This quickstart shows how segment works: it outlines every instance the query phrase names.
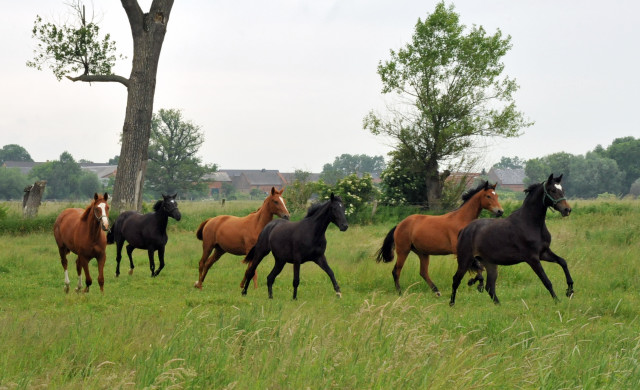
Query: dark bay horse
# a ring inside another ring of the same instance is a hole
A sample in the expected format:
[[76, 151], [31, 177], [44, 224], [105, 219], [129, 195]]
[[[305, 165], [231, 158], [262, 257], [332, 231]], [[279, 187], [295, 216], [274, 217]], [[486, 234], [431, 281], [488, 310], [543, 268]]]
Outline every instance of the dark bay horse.
[[555, 301], [558, 299], [540, 261], [555, 262], [563, 268], [568, 286], [566, 294], [569, 298], [574, 294], [573, 283], [566, 261], [550, 250], [551, 236], [545, 224], [547, 208], [556, 209], [565, 218], [572, 211], [566, 200], [561, 183], [562, 175], [554, 178], [552, 173], [545, 182], [531, 185], [525, 190], [527, 194], [522, 206], [506, 218], [499, 220], [482, 219], [474, 221], [461, 231], [458, 242], [458, 268], [453, 278], [452, 293], [450, 303], [452, 307], [455, 303], [456, 291], [466, 270], [476, 270], [480, 264], [487, 270], [487, 291], [495, 304], [499, 303], [495, 288], [498, 265], [510, 265], [526, 262], [534, 270]]
[[[221, 256], [228, 252], [232, 254], [246, 256], [255, 244], [262, 229], [272, 220], [274, 215], [289, 220], [289, 214], [282, 196], [284, 189], [279, 191], [272, 187], [271, 191], [258, 210], [244, 217], [239, 217], [227, 215], [220, 215], [203, 221], [199, 227], [196, 234], [197, 238], [202, 241], [203, 252], [199, 264], [199, 279], [195, 283], [194, 287], [202, 289], [202, 284], [210, 267], [219, 260]], [[257, 281], [254, 277], [254, 285], [257, 289]], [[243, 279], [240, 286], [243, 287], [245, 280]]]
[[[395, 245], [397, 258], [392, 274], [397, 292], [401, 295], [402, 291], [399, 282], [400, 274], [408, 255], [412, 251], [417, 254], [420, 260], [420, 274], [437, 297], [441, 295], [438, 289], [429, 276], [428, 272], [430, 255], [440, 255], [457, 254], [458, 233], [473, 220], [477, 219], [483, 208], [500, 217], [504, 212], [498, 200], [498, 196], [495, 191], [496, 185], [491, 185], [486, 181], [462, 195], [463, 204], [457, 209], [444, 215], [435, 216], [415, 214], [406, 218], [390, 230], [377, 254], [377, 261], [390, 262], [394, 259], [393, 249]], [[476, 277], [469, 282], [471, 286], [476, 280], [480, 282], [479, 290], [482, 291], [483, 279], [480, 270]]]
[[[146, 249], [148, 254], [151, 277], [158, 276], [165, 264], [164, 259], [165, 246], [168, 241], [166, 230], [169, 216], [178, 221], [182, 218], [175, 199], [177, 195], [162, 195], [163, 199], [157, 201], [153, 207], [153, 212], [142, 214], [136, 211], [126, 211], [120, 214], [116, 220], [111, 231], [107, 236], [107, 244], [115, 243], [117, 248], [116, 261], [116, 278], [120, 273], [120, 263], [122, 256], [122, 248], [126, 239], [128, 243], [126, 249], [130, 264], [129, 276], [133, 273], [134, 265], [132, 258], [133, 249]], [[154, 252], [158, 251], [159, 268], [155, 270]]]
[[334, 223], [342, 231], [347, 230], [348, 226], [342, 201], [340, 197], [332, 193], [329, 201], [311, 206], [303, 220], [292, 222], [285, 220], [276, 220], [269, 223], [260, 234], [256, 244], [247, 256], [250, 265], [245, 274], [245, 283], [241, 294], [246, 295], [250, 279], [254, 276], [257, 267], [265, 256], [272, 252], [275, 259], [275, 265], [267, 278], [267, 282], [269, 298], [273, 298], [272, 293], [272, 285], [286, 263], [292, 263], [294, 267], [293, 292], [293, 299], [297, 299], [297, 290], [299, 283], [300, 264], [309, 261], [313, 261], [325, 271], [330, 278], [338, 297], [341, 297], [341, 292], [332, 270], [329, 266], [324, 254], [327, 242], [325, 233], [330, 223]]
[[69, 208], [62, 211], [54, 223], [54, 235], [58, 248], [65, 275], [65, 292], [68, 293], [70, 282], [68, 274], [68, 267], [67, 253], [72, 252], [78, 256], [76, 260], [76, 268], [78, 276], [78, 285], [75, 291], [80, 292], [82, 287], [81, 272], [84, 268], [86, 286], [83, 292], [89, 292], [92, 281], [89, 271], [89, 261], [93, 258], [97, 259], [99, 272], [98, 281], [101, 292], [103, 292], [104, 280], [103, 271], [106, 258], [106, 237], [105, 232], [109, 230], [109, 223], [108, 216], [109, 212], [108, 197], [106, 192], [102, 197], [96, 193], [91, 204], [84, 209], [80, 208]]

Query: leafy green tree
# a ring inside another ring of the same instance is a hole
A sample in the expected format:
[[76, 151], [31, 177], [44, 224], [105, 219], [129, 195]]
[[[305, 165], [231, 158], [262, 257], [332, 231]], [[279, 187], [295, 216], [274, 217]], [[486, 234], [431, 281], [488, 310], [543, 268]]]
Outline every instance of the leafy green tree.
[[117, 155], [112, 158], [108, 160], [108, 164], [111, 165], [118, 165], [119, 161], [119, 155]]
[[518, 88], [515, 80], [503, 75], [504, 66], [501, 60], [511, 47], [510, 36], [504, 38], [500, 30], [489, 36], [482, 27], [473, 26], [467, 33], [465, 26], [460, 24], [458, 15], [452, 6], [447, 7], [441, 1], [424, 21], [418, 19], [411, 42], [397, 51], [391, 50], [390, 59], [379, 64], [378, 71], [383, 85], [382, 94], [394, 94], [397, 98], [395, 106], [389, 108], [389, 117], [385, 118], [371, 111], [363, 120], [363, 127], [375, 135], [386, 135], [397, 141], [396, 151], [402, 151], [391, 158], [403, 158], [401, 164], [409, 160], [413, 161], [413, 165], [424, 178], [421, 182], [422, 187], [416, 194], [420, 194], [420, 201], [427, 205], [440, 199], [447, 172], [439, 173], [441, 165], [463, 156], [479, 137], [517, 137], [521, 129], [531, 125], [516, 108], [513, 95]]
[[33, 162], [33, 160], [27, 151], [22, 146], [15, 144], [10, 144], [3, 146], [0, 150], [0, 166], [6, 161], [14, 161]]
[[47, 186], [45, 192], [45, 199], [59, 199], [76, 200], [89, 198], [96, 192], [101, 191], [100, 181], [95, 173], [87, 171], [83, 171], [80, 166], [74, 159], [71, 154], [65, 151], [60, 156], [59, 160], [56, 160], [35, 166], [29, 173], [29, 178], [33, 180], [47, 180]]
[[640, 196], [640, 178], [639, 178], [632, 183], [629, 193], [635, 197], [635, 198], [639, 198], [637, 197]]
[[357, 155], [343, 154], [340, 156], [335, 158], [333, 164], [325, 164], [320, 178], [325, 182], [333, 185], [339, 180], [353, 173], [354, 173], [360, 176], [365, 173], [380, 175], [385, 168], [385, 164], [383, 156], [370, 156], [363, 154]]
[[8, 200], [17, 199], [22, 199], [24, 188], [30, 184], [28, 177], [20, 172], [19, 168], [8, 168], [0, 167], [0, 199]]
[[180, 110], [172, 109], [161, 109], [153, 116], [151, 137], [149, 149], [149, 163], [146, 187], [156, 195], [172, 193], [206, 193], [206, 184], [201, 181], [203, 175], [216, 171], [216, 165], [202, 164], [200, 158], [196, 154], [204, 141], [204, 136], [200, 127], [184, 119]]
[[375, 199], [379, 195], [378, 191], [374, 185], [370, 174], [366, 173], [360, 178], [354, 173], [340, 180], [332, 186], [320, 181], [317, 185], [316, 189], [321, 199], [328, 200], [332, 192], [342, 198], [345, 209], [345, 214], [348, 216], [356, 214], [365, 210], [367, 204]]
[[310, 172], [299, 170], [294, 170], [294, 180], [292, 184], [286, 187], [284, 194], [288, 208], [293, 212], [306, 210], [308, 202], [317, 187], [314, 183], [310, 182]]
[[629, 137], [619, 138], [615, 139], [609, 147], [604, 152], [604, 156], [615, 160], [620, 170], [624, 172], [624, 177], [622, 183], [625, 192], [628, 190], [633, 182], [640, 178], [640, 138], [637, 139], [630, 136]]
[[493, 165], [493, 168], [506, 169], [523, 169], [526, 163], [526, 160], [523, 160], [516, 156], [514, 157], [506, 157], [502, 156], [500, 162]]
[[572, 172], [568, 182], [568, 188], [566, 193], [570, 196], [585, 198], [595, 198], [601, 193], [621, 194], [623, 191], [622, 181], [624, 173], [619, 170], [615, 160], [601, 156], [596, 153], [588, 153], [584, 156], [577, 156], [570, 161], [570, 172]]
[[146, 170], [157, 72], [160, 54], [174, 0], [153, 0], [147, 12], [142, 10], [137, 0], [120, 0], [128, 19], [133, 43], [133, 52], [131, 72], [129, 78], [111, 73], [117, 57], [115, 45], [108, 34], [101, 36], [98, 24], [88, 20], [85, 15], [85, 8], [80, 0], [70, 3], [73, 15], [71, 21], [64, 24], [49, 23], [37, 15], [33, 29], [33, 37], [38, 43], [32, 60], [26, 65], [40, 70], [47, 64], [57, 79], [61, 80], [63, 76], [72, 81], [90, 82], [115, 82], [124, 85], [127, 89], [128, 93], [123, 130], [120, 157], [112, 201], [112, 210], [142, 209], [142, 192]]

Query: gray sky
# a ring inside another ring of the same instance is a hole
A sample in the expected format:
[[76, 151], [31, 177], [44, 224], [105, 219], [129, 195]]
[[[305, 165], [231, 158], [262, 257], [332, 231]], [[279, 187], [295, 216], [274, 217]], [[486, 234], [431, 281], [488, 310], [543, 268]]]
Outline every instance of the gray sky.
[[[411, 39], [415, 22], [434, 10], [436, 1], [390, 0], [191, 0], [175, 2], [160, 60], [154, 108], [181, 108], [185, 118], [202, 127], [206, 140], [199, 153], [204, 161], [228, 169], [266, 169], [319, 171], [342, 153], [384, 155], [391, 149], [389, 140], [374, 136], [362, 129], [362, 119], [369, 111], [385, 109], [380, 80], [376, 72], [378, 62], [389, 58], [389, 49], [398, 49]], [[606, 147], [617, 137], [640, 135], [637, 118], [640, 84], [640, 1], [463, 0], [454, 3], [464, 25], [481, 25], [491, 34], [498, 28], [512, 37], [513, 49], [505, 56], [505, 74], [516, 79], [521, 88], [516, 95], [517, 107], [536, 123], [517, 139], [490, 139], [483, 166], [487, 168], [504, 156], [528, 159], [562, 151], [580, 155], [600, 144]], [[124, 120], [126, 89], [119, 83], [58, 82], [49, 70], [38, 71], [24, 66], [36, 44], [30, 33], [37, 14], [49, 20], [64, 20], [67, 10], [62, 0], [33, 0], [13, 2], [0, 17], [2, 93], [0, 97], [0, 146], [13, 143], [23, 146], [36, 161], [56, 160], [65, 149], [77, 159], [104, 162], [120, 153], [119, 136]], [[132, 46], [127, 19], [119, 1], [93, 1], [103, 32], [109, 32], [127, 59], [118, 63], [114, 73], [129, 77]], [[148, 10], [151, 0], [139, 1], [144, 11]]]

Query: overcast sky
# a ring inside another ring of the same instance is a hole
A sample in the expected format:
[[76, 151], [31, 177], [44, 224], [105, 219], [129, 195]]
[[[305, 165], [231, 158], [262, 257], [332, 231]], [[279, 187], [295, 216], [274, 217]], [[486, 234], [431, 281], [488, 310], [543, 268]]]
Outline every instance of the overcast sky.
[[[376, 70], [379, 61], [389, 59], [389, 50], [403, 47], [411, 38], [416, 21], [434, 10], [436, 1], [382, 0], [175, 0], [160, 60], [154, 108], [182, 108], [184, 117], [202, 127], [206, 140], [199, 152], [204, 162], [217, 164], [222, 169], [278, 169], [284, 172], [300, 169], [316, 172], [342, 154], [386, 155], [391, 148], [389, 140], [374, 136], [362, 129], [362, 119], [371, 109], [384, 110], [380, 79]], [[528, 159], [562, 151], [581, 155], [600, 144], [606, 147], [617, 137], [640, 136], [638, 117], [640, 86], [640, 1], [530, 0], [467, 0], [453, 2], [463, 25], [481, 25], [491, 34], [497, 29], [512, 37], [512, 48], [504, 58], [505, 74], [516, 79], [521, 88], [516, 95], [517, 108], [536, 123], [519, 138], [489, 140], [483, 166], [487, 168], [504, 156]], [[127, 92], [120, 83], [76, 83], [66, 80], [58, 82], [49, 70], [38, 71], [24, 66], [36, 45], [30, 34], [36, 14], [48, 20], [64, 20], [67, 10], [64, 0], [31, 0], [11, 2], [0, 16], [0, 40], [2, 48], [0, 110], [0, 146], [17, 143], [25, 148], [35, 161], [55, 160], [66, 150], [77, 159], [104, 162], [120, 153], [119, 137], [124, 119]], [[132, 47], [127, 18], [119, 0], [93, 0], [103, 33], [109, 32], [127, 59], [118, 63], [114, 73], [129, 77]], [[151, 0], [139, 1], [146, 12]]]

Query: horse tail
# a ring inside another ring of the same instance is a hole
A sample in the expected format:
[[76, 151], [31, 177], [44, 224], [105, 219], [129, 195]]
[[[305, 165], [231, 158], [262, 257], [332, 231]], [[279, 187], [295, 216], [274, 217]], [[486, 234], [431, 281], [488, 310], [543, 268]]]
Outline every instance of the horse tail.
[[203, 231], [204, 227], [209, 220], [208, 218], [207, 220], [206, 220], [202, 222], [197, 230], [196, 235], [197, 239], [201, 240], [202, 242], [203, 238]]
[[255, 250], [256, 246], [254, 245], [250, 250], [248, 254], [245, 257], [242, 262], [246, 264], [249, 263], [251, 263], [253, 258], [255, 255]]
[[391, 262], [394, 257], [393, 250], [395, 245], [394, 240], [394, 235], [397, 225], [391, 229], [387, 235], [384, 240], [381, 248], [377, 251], [376, 256], [376, 261], [379, 262], [383, 261], [385, 263]]

